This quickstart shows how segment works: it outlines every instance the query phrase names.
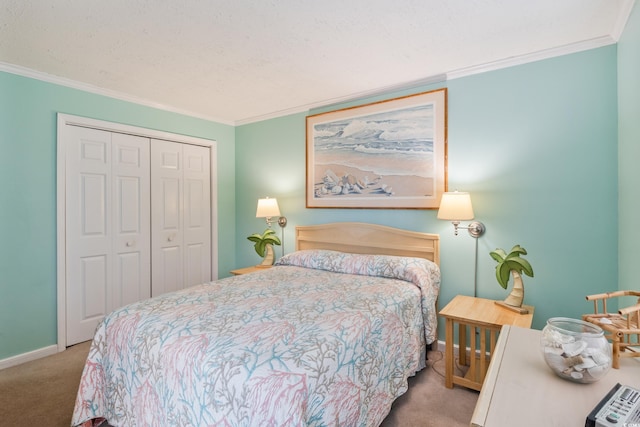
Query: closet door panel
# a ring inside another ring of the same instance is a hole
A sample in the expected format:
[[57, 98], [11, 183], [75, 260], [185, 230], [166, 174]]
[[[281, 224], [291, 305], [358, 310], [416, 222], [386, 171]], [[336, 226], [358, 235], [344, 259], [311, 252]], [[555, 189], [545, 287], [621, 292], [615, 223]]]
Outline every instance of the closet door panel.
[[188, 145], [184, 145], [185, 166], [184, 171], [185, 195], [185, 211], [184, 236], [186, 251], [186, 258], [185, 263], [188, 267], [186, 281], [188, 286], [206, 282], [211, 280], [211, 204], [210, 151], [207, 147]]
[[113, 189], [112, 204], [113, 232], [113, 249], [116, 256], [111, 309], [115, 309], [129, 303], [151, 297], [150, 250], [150, 168], [149, 139], [135, 136], [115, 133], [112, 138], [113, 165], [112, 170]]
[[211, 280], [210, 275], [208, 277], [202, 266], [202, 259], [204, 258], [206, 251], [202, 244], [192, 244], [186, 246], [186, 262], [187, 264], [185, 281], [187, 286], [191, 286], [207, 282]]
[[174, 177], [162, 177], [159, 186], [159, 191], [161, 214], [161, 223], [162, 231], [168, 235], [181, 232], [182, 217], [181, 188], [181, 180]]
[[211, 280], [211, 202], [210, 149], [206, 147], [156, 140], [151, 140], [152, 214], [152, 292], [153, 296], [209, 281]]
[[115, 262], [116, 266], [115, 281], [118, 285], [114, 292], [117, 296], [120, 306], [139, 301], [149, 297], [150, 295], [150, 281], [149, 263], [142, 260], [143, 256], [140, 252], [130, 252], [126, 253], [118, 253]]
[[154, 266], [157, 270], [154, 277], [153, 288], [154, 296], [164, 293], [178, 290], [183, 288], [183, 254], [181, 246], [164, 246], [156, 258], [160, 260], [159, 266]]
[[171, 291], [184, 288], [183, 261], [183, 189], [182, 144], [165, 141], [153, 140], [151, 147], [152, 236], [152, 297]]
[[107, 285], [111, 280], [112, 259], [111, 252], [111, 224], [109, 220], [109, 197], [111, 190], [111, 149], [111, 134], [105, 131], [76, 127], [69, 129], [69, 140], [66, 145], [65, 155], [66, 165], [66, 211], [65, 224], [67, 237], [66, 270], [66, 305], [67, 345], [77, 343], [91, 338], [98, 323], [109, 310], [110, 289]]
[[82, 320], [88, 320], [102, 317], [106, 312], [107, 276], [107, 266], [108, 264], [106, 255], [99, 255], [97, 256], [85, 256], [80, 259], [81, 267], [80, 275], [82, 287], [81, 303], [78, 307], [82, 310]]

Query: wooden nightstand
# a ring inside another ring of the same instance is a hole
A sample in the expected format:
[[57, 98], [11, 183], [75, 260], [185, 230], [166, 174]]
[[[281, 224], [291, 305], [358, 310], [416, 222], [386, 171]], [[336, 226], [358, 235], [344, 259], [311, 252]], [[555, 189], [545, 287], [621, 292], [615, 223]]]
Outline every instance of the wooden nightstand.
[[270, 268], [270, 266], [263, 267], [261, 266], [251, 266], [249, 267], [248, 267], [237, 269], [230, 271], [231, 274], [236, 275], [240, 275], [252, 273], [257, 271], [261, 271], [265, 269]]
[[[498, 334], [503, 325], [513, 325], [527, 328], [531, 326], [534, 310], [533, 306], [526, 306], [529, 310], [529, 314], [520, 314], [498, 305], [493, 300], [457, 295], [439, 314], [446, 319], [445, 368], [445, 384], [447, 388], [452, 388], [456, 384], [480, 391], [489, 365], [489, 360], [487, 356], [495, 347]], [[469, 367], [464, 377], [454, 375], [454, 323], [458, 323], [459, 364]], [[469, 337], [470, 357], [466, 357], [467, 337]]]

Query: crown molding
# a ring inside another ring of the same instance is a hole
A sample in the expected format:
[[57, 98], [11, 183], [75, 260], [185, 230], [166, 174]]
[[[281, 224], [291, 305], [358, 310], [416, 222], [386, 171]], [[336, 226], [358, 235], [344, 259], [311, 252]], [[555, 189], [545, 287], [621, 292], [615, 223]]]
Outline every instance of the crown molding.
[[28, 68], [5, 63], [0, 61], [0, 70], [10, 73], [72, 88], [137, 104], [153, 108], [228, 125], [233, 126], [238, 126], [309, 111], [320, 108], [328, 108], [342, 104], [391, 92], [415, 89], [427, 85], [441, 83], [451, 80], [528, 63], [602, 47], [616, 43], [623, 31], [634, 4], [635, 0], [624, 0], [624, 4], [616, 24], [616, 28], [612, 36], [605, 36], [554, 48], [460, 69], [418, 80], [395, 85], [390, 85], [298, 106], [262, 115], [250, 117], [234, 121], [199, 114], [146, 100], [122, 93], [33, 70]]
[[319, 108], [330, 108], [342, 104], [376, 96], [384, 95], [390, 92], [409, 90], [428, 85], [446, 82], [447, 76], [444, 74], [440, 74], [431, 77], [395, 85], [390, 85], [366, 91], [359, 92], [339, 97], [332, 98], [313, 103], [308, 104], [263, 115], [251, 117], [239, 120], [235, 123], [238, 125], [248, 124], [292, 114], [310, 111]]
[[616, 42], [619, 41], [622, 34], [626, 26], [628, 20], [632, 12], [636, 0], [622, 0], [622, 4], [618, 12], [620, 12], [612, 30], [611, 35]]
[[120, 92], [103, 88], [89, 84], [57, 76], [16, 65], [0, 61], [0, 71], [1, 71], [58, 85], [124, 101], [148, 107], [191, 117], [233, 126], [236, 124], [232, 121], [226, 120], [221, 118], [211, 117], [159, 103], [136, 97]]
[[575, 43], [555, 48], [547, 49], [540, 51], [487, 63], [455, 70], [447, 73], [447, 80], [451, 80], [491, 71], [495, 71], [501, 69], [566, 55], [579, 52], [615, 44], [616, 40], [609, 36], [605, 36], [597, 38]]
[[[524, 55], [515, 56], [510, 58], [451, 71], [446, 73], [402, 84], [387, 86], [368, 91], [351, 94], [343, 97], [339, 97], [259, 116], [251, 117], [237, 121], [235, 125], [242, 125], [312, 110], [318, 108], [328, 108], [334, 105], [342, 104], [373, 96], [382, 95], [389, 92], [414, 89], [431, 84], [440, 83], [459, 78], [529, 63], [615, 44], [617, 40], [610, 36], [596, 38], [559, 47], [540, 51]], [[625, 0], [632, 5], [634, 0]], [[631, 9], [626, 14], [627, 19]], [[627, 23], [625, 18], [623, 22]]]

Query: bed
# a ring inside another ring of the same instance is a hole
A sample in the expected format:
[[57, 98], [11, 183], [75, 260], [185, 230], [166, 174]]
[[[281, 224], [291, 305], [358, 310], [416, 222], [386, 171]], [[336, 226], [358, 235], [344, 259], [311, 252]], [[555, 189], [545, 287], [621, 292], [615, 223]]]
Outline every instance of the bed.
[[106, 316], [96, 331], [81, 379], [71, 425], [97, 426], [106, 420], [111, 426], [378, 426], [389, 412], [393, 401], [407, 390], [407, 379], [426, 365], [426, 346], [436, 340], [436, 303], [440, 286], [439, 255], [439, 236], [364, 223], [336, 223], [296, 227], [296, 250], [282, 257], [274, 266], [254, 273], [226, 278], [128, 305]]

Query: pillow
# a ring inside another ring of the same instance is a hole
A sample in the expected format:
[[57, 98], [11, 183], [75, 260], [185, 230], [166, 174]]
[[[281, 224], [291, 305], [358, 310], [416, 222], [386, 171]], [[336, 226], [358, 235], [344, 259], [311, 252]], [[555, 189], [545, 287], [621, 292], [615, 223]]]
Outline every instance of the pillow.
[[423, 258], [386, 255], [355, 254], [329, 250], [312, 249], [293, 252], [284, 256], [277, 261], [275, 265], [286, 265], [303, 267], [343, 273], [392, 278], [408, 281], [420, 286], [420, 276], [425, 274], [431, 277], [434, 273], [439, 277], [439, 269], [436, 264]]

